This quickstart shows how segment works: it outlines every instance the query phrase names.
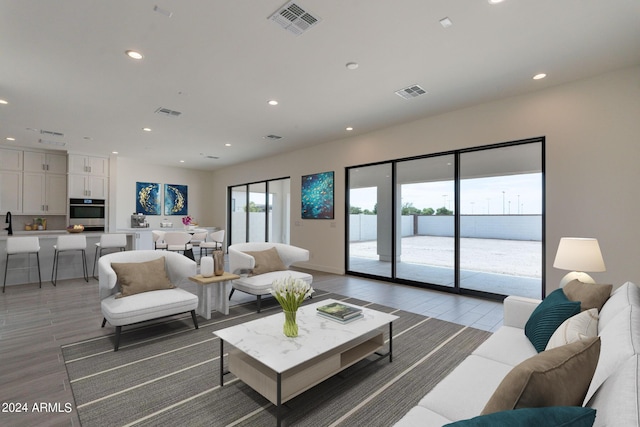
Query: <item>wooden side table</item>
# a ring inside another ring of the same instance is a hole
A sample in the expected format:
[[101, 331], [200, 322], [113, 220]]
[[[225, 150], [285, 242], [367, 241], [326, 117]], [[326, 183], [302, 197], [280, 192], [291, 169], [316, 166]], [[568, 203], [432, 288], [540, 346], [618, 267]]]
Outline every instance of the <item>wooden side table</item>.
[[[225, 271], [222, 275], [218, 276], [204, 277], [199, 274], [188, 279], [198, 284], [197, 293], [199, 300], [196, 312], [198, 314], [206, 319], [210, 319], [212, 309], [227, 315], [229, 314], [229, 302], [226, 291], [228, 281], [241, 278], [240, 276]], [[211, 285], [217, 283], [215, 295], [215, 306], [212, 308], [211, 297]]]

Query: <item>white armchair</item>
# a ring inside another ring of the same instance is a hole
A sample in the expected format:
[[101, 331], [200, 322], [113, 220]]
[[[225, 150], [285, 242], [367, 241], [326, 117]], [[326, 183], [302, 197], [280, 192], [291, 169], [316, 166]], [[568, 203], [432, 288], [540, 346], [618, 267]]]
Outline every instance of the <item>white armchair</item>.
[[[260, 312], [261, 300], [261, 296], [269, 293], [268, 290], [272, 287], [272, 283], [276, 280], [290, 276], [296, 279], [301, 279], [311, 285], [313, 279], [312, 275], [302, 272], [289, 269], [292, 264], [309, 260], [309, 251], [305, 249], [290, 245], [280, 243], [260, 242], [250, 242], [231, 245], [228, 249], [229, 257], [229, 271], [242, 277], [232, 281], [232, 288], [229, 298], [230, 300], [235, 290], [237, 290], [257, 296], [257, 311]], [[264, 251], [275, 247], [285, 269], [252, 275], [252, 271], [256, 266], [256, 262], [254, 257], [245, 252]]]
[[[118, 252], [99, 257], [99, 294], [103, 317], [102, 328], [107, 322], [116, 327], [114, 351], [118, 351], [121, 331], [121, 327], [149, 320], [183, 313], [190, 312], [195, 328], [199, 329], [195, 313], [198, 303], [198, 297], [178, 286], [190, 276], [195, 276], [197, 267], [194, 261], [178, 253], [166, 251], [142, 250]], [[119, 291], [117, 275], [110, 263], [139, 263], [155, 260], [164, 256], [167, 276], [175, 288], [149, 291], [127, 296], [122, 298], [115, 298]]]

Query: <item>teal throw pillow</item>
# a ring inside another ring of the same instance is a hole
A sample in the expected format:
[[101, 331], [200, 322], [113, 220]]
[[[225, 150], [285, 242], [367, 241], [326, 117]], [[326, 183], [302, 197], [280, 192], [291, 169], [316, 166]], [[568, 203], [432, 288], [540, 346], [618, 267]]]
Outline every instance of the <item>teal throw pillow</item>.
[[556, 330], [564, 321], [573, 316], [580, 313], [581, 305], [579, 301], [571, 301], [567, 298], [562, 289], [557, 289], [547, 296], [532, 313], [525, 326], [525, 334], [538, 352], [544, 351], [551, 337]]
[[525, 408], [499, 412], [480, 416], [447, 424], [443, 427], [538, 427], [542, 426], [549, 427], [591, 427], [595, 420], [596, 410], [590, 407], [568, 406], [557, 406], [553, 407]]

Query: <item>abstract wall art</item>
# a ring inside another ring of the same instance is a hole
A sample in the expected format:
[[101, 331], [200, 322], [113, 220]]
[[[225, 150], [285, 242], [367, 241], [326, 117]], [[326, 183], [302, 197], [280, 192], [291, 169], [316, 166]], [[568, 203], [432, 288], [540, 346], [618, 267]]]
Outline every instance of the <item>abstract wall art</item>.
[[140, 182], [136, 182], [136, 213], [141, 213], [145, 215], [161, 215], [161, 199], [160, 184], [156, 183]]
[[332, 171], [302, 176], [302, 185], [301, 196], [302, 200], [301, 213], [302, 219], [334, 219], [334, 172]]
[[164, 215], [188, 215], [188, 198], [187, 185], [164, 184]]

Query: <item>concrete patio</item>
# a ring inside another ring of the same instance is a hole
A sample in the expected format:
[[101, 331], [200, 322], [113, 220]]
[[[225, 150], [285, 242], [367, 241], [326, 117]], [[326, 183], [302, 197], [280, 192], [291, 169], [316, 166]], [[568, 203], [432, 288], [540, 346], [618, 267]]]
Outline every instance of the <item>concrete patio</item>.
[[[542, 245], [540, 241], [527, 241], [492, 239], [461, 238], [461, 288], [505, 295], [515, 295], [534, 298], [541, 298]], [[402, 238], [400, 259], [396, 268], [396, 278], [450, 287], [454, 287], [454, 275], [453, 264], [454, 244], [453, 237], [414, 236]], [[391, 263], [379, 261], [375, 241], [350, 242], [349, 270], [386, 277], [391, 276]]]

